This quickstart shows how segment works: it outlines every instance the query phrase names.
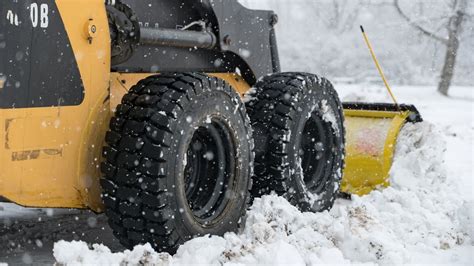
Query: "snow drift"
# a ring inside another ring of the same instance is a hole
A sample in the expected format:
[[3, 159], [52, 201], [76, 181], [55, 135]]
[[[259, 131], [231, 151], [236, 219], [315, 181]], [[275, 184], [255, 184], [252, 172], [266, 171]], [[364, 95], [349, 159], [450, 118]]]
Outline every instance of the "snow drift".
[[[157, 265], [180, 264], [270, 264], [274, 265], [291, 264], [311, 265], [322, 263], [338, 264], [353, 263], [390, 264], [411, 263], [429, 260], [434, 254], [436, 264], [443, 262], [436, 259], [441, 257], [450, 250], [465, 247], [468, 253], [473, 243], [472, 212], [473, 202], [465, 202], [457, 196], [457, 186], [446, 178], [444, 159], [446, 145], [443, 138], [433, 125], [424, 123], [406, 125], [400, 134], [391, 173], [391, 187], [377, 191], [363, 197], [354, 196], [351, 201], [339, 199], [331, 211], [320, 213], [302, 213], [292, 206], [283, 198], [271, 195], [256, 199], [247, 215], [245, 225], [240, 234], [228, 233], [222, 237], [212, 236], [201, 237], [189, 241], [180, 247], [176, 255], [172, 256], [166, 253], [156, 253], [149, 244], [137, 246], [131, 251], [113, 253], [104, 245], [96, 244], [89, 246], [84, 242], [74, 242], [58, 241], [54, 247], [54, 256], [58, 263], [67, 265], [78, 264], [101, 264], [120, 265], [145, 263]], [[460, 257], [450, 256], [450, 263], [462, 262]]]

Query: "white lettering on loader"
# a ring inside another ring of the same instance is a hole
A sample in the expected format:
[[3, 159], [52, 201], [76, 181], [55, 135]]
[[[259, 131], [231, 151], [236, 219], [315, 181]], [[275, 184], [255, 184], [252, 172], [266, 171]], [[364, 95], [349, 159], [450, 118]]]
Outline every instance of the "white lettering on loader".
[[32, 24], [32, 26], [36, 28], [39, 24], [41, 28], [48, 28], [49, 24], [49, 9], [47, 4], [41, 4], [39, 8], [37, 3], [32, 3], [30, 7], [30, 17]]
[[6, 17], [9, 21], [11, 25], [17, 26], [19, 25], [18, 16], [18, 15], [13, 13], [13, 11], [9, 10], [7, 12], [7, 17]]

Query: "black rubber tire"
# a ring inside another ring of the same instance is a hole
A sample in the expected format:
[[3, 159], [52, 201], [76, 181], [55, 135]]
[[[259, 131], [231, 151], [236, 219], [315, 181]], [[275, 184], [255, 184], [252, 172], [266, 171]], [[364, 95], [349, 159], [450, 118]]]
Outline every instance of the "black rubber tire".
[[286, 197], [290, 202], [304, 211], [311, 211], [316, 212], [331, 208], [338, 193], [344, 164], [344, 120], [342, 106], [337, 94], [330, 82], [315, 75], [303, 73], [279, 73], [264, 77], [258, 82], [255, 87], [247, 96], [247, 110], [251, 119], [254, 132], [255, 148], [255, 173], [253, 184], [252, 195], [256, 197], [273, 192]]
[[[238, 94], [223, 80], [202, 74], [192, 73], [171, 73], [148, 77], [137, 84], [122, 99], [110, 124], [110, 131], [106, 133], [105, 161], [100, 165], [104, 176], [101, 180], [103, 191], [102, 197], [105, 205], [109, 223], [115, 235], [125, 247], [130, 248], [137, 244], [150, 243], [158, 251], [174, 253], [180, 244], [196, 236], [209, 235], [222, 235], [227, 232], [236, 230], [249, 204], [253, 159], [253, 142], [250, 123], [245, 107]], [[194, 180], [195, 184], [191, 185], [189, 180]]]

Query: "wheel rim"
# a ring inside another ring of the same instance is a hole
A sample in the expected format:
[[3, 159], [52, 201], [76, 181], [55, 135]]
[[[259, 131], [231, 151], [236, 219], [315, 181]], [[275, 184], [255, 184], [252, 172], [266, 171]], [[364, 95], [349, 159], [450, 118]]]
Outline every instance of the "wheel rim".
[[333, 151], [334, 138], [334, 131], [330, 122], [327, 122], [321, 119], [321, 115], [317, 112], [313, 112], [310, 117], [306, 122], [303, 130], [300, 151], [302, 158], [301, 166], [303, 171], [303, 179], [307, 190], [314, 193], [319, 193], [324, 191], [326, 182], [330, 179], [334, 156]]
[[214, 223], [224, 211], [229, 201], [229, 197], [228, 193], [233, 190], [233, 180], [236, 162], [235, 150], [231, 134], [223, 122], [213, 117], [210, 123], [200, 126], [194, 133], [187, 150], [186, 159], [186, 165], [184, 173], [184, 188], [188, 206], [192, 212], [195, 219], [203, 225], [210, 225]]

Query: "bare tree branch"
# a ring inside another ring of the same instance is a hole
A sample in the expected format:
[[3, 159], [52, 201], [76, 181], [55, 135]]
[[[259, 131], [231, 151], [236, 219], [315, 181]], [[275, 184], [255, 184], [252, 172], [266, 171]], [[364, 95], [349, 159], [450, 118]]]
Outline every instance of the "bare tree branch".
[[442, 37], [433, 32], [426, 29], [425, 28], [414, 21], [405, 13], [404, 12], [400, 6], [399, 1], [400, 0], [394, 0], [394, 4], [398, 12], [401, 16], [403, 18], [413, 27], [417, 29], [425, 35], [434, 39], [446, 45], [447, 45], [448, 41], [447, 38]]

